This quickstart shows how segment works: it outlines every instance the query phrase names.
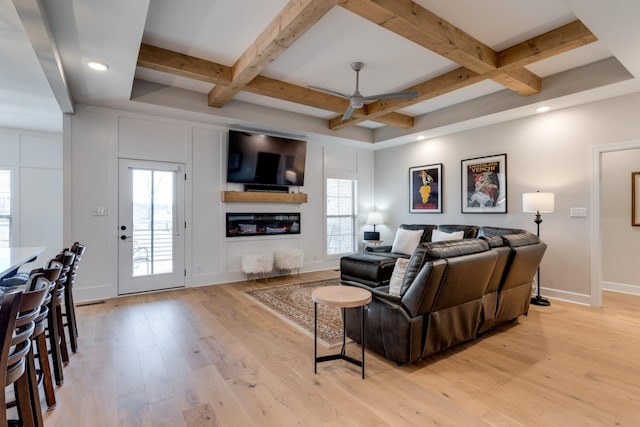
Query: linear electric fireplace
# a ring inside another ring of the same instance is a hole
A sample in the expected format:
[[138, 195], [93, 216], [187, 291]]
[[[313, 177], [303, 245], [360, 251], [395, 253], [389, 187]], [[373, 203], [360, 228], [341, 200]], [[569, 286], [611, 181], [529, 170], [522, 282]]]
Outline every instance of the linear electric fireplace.
[[226, 213], [226, 237], [232, 237], [245, 236], [268, 235], [295, 234], [300, 234], [300, 213]]

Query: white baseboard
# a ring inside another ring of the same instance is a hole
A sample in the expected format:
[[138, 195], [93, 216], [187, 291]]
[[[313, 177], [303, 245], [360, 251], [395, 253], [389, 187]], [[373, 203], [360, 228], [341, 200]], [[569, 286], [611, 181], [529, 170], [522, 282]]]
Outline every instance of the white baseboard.
[[116, 296], [114, 293], [113, 286], [107, 284], [101, 285], [88, 287], [80, 286], [75, 286], [73, 289], [73, 298], [75, 303], [93, 302], [112, 298]]
[[548, 298], [553, 299], [565, 301], [589, 306], [592, 305], [592, 300], [591, 295], [587, 294], [583, 294], [572, 292], [554, 289], [550, 289], [542, 287], [541, 290], [541, 295]]
[[629, 294], [633, 295], [640, 296], [640, 286], [613, 282], [608, 282], [602, 281], [602, 290], [615, 292]]

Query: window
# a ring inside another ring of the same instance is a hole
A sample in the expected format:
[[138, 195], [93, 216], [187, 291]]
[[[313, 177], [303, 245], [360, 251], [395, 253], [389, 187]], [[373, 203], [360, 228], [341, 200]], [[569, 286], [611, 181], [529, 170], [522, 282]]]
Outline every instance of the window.
[[11, 170], [0, 170], [0, 247], [9, 247], [11, 242], [11, 225], [12, 221], [11, 212]]
[[355, 238], [356, 218], [356, 199], [357, 181], [346, 179], [337, 179], [327, 178], [327, 255], [335, 255], [351, 253], [355, 252], [356, 244]]

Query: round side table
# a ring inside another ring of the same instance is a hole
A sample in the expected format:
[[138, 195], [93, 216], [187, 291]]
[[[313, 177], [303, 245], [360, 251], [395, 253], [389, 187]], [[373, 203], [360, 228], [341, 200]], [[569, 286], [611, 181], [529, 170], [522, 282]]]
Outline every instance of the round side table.
[[[332, 360], [341, 359], [362, 367], [362, 379], [365, 379], [365, 366], [364, 362], [365, 354], [365, 328], [366, 312], [365, 307], [372, 301], [372, 295], [370, 291], [361, 288], [350, 286], [325, 286], [317, 288], [312, 291], [312, 299], [314, 302], [314, 373], [317, 373], [317, 363]], [[343, 338], [341, 353], [318, 357], [317, 354], [317, 306], [320, 304], [331, 307], [338, 307], [342, 310], [343, 324]], [[345, 354], [346, 340], [346, 319], [344, 311], [347, 308], [357, 308], [359, 307], [361, 311], [361, 318], [362, 356], [360, 361]]]

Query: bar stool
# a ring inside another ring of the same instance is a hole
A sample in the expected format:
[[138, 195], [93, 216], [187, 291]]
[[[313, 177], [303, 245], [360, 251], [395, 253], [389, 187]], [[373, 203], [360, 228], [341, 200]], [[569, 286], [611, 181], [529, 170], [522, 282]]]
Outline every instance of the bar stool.
[[66, 325], [69, 335], [69, 341], [73, 354], [77, 351], [78, 332], [75, 311], [73, 295], [73, 287], [75, 283], [75, 279], [81, 258], [85, 251], [86, 247], [78, 242], [75, 242], [69, 250], [75, 254], [74, 262], [72, 264], [65, 283], [64, 298], [64, 302], [65, 310], [62, 315], [66, 318]]
[[69, 360], [62, 318], [62, 306], [64, 298], [64, 284], [67, 279], [67, 274], [76, 255], [69, 251], [63, 251], [48, 263], [50, 268], [57, 264], [61, 265], [61, 271], [55, 285], [54, 289], [51, 293], [52, 297], [47, 318], [47, 337], [49, 341], [49, 345], [55, 381], [57, 385], [62, 385], [64, 381], [63, 368], [63, 364]]
[[[55, 330], [57, 334], [57, 340], [60, 354], [59, 365], [54, 360], [54, 374], [58, 369], [60, 373], [56, 377], [57, 380], [63, 381], [63, 375], [60, 365], [69, 363], [69, 356], [63, 319], [64, 317], [63, 304], [65, 297], [67, 282], [69, 279], [69, 274], [74, 263], [76, 254], [65, 248], [62, 252], [56, 255], [56, 259], [64, 265], [61, 274], [55, 299], [56, 319], [56, 326]], [[50, 336], [54, 328], [50, 327]]]
[[[35, 321], [39, 314], [51, 284], [40, 272], [32, 276], [26, 291], [21, 294], [19, 307], [14, 326], [12, 335], [3, 343], [3, 352], [0, 356], [0, 366], [5, 376], [5, 386], [13, 385], [14, 389], [19, 418], [22, 425], [27, 426], [44, 426], [41, 408], [31, 339], [36, 327]], [[4, 416], [0, 421], [6, 423], [6, 398], [3, 393], [2, 409]], [[8, 352], [4, 349], [8, 345]]]
[[37, 357], [39, 368], [39, 374], [38, 383], [42, 382], [43, 388], [45, 392], [45, 399], [49, 409], [53, 409], [56, 405], [55, 390], [48, 353], [46, 331], [52, 311], [58, 279], [62, 269], [62, 264], [56, 260], [51, 260], [46, 268], [38, 269], [42, 274], [50, 283], [49, 290], [41, 307], [40, 313], [35, 320], [35, 329], [32, 335], [33, 342], [37, 351]]
[[[12, 383], [8, 381], [7, 374], [7, 368], [9, 356], [13, 353], [12, 342], [13, 335], [22, 297], [22, 291], [14, 290], [4, 294], [0, 308], [0, 339], [2, 339], [2, 347], [0, 351], [0, 382], [8, 385]], [[7, 411], [5, 394], [2, 392], [2, 402], [0, 402], [0, 425], [7, 426]]]

